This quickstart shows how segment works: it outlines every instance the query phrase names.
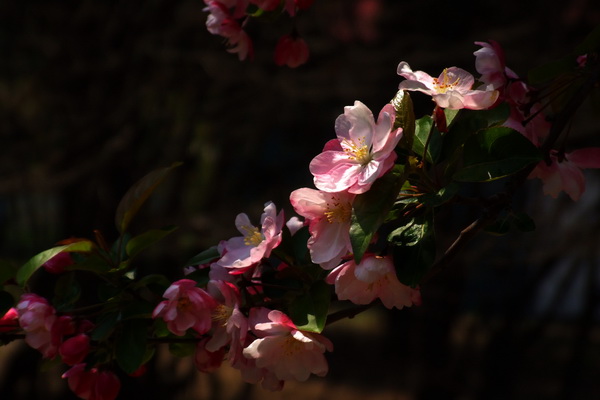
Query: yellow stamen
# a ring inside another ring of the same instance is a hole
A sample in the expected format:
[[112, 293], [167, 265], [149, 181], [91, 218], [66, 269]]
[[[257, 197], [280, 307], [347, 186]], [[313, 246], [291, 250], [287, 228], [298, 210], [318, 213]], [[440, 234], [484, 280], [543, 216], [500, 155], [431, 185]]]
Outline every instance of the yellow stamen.
[[433, 78], [433, 84], [435, 88], [438, 93], [445, 93], [449, 90], [453, 90], [456, 85], [458, 85], [460, 78], [456, 78], [453, 82], [450, 82], [450, 79], [446, 69], [444, 69], [442, 73], [443, 77], [442, 81], [440, 82], [438, 78]]
[[365, 143], [365, 137], [361, 137], [357, 139], [357, 143], [346, 139], [342, 141], [342, 146], [345, 152], [348, 156], [350, 160], [356, 161], [362, 166], [367, 165], [372, 159], [370, 152], [370, 148]]
[[327, 210], [323, 213], [327, 219], [328, 223], [342, 223], [350, 221], [352, 211], [351, 206], [348, 202], [341, 202], [336, 196], [332, 196], [331, 202], [326, 203]]
[[264, 240], [262, 233], [256, 227], [250, 226], [242, 226], [241, 229], [245, 231], [244, 238], [244, 244], [248, 246], [257, 246]]

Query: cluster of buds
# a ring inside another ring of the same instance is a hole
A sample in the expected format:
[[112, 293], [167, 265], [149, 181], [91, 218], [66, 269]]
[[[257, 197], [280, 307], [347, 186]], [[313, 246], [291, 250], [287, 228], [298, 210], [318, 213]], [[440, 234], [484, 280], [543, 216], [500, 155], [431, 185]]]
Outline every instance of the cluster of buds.
[[[251, 59], [254, 53], [252, 40], [244, 28], [251, 18], [256, 18], [266, 13], [284, 13], [295, 19], [299, 10], [304, 10], [310, 7], [314, 0], [205, 0], [205, 9], [209, 14], [206, 21], [207, 30], [212, 34], [221, 36], [227, 40], [228, 52], [236, 54], [240, 60]], [[279, 67], [284, 65], [294, 68], [305, 63], [309, 56], [309, 50], [307, 44], [300, 36], [294, 26], [291, 33], [282, 36], [277, 43], [274, 54], [274, 61]]]

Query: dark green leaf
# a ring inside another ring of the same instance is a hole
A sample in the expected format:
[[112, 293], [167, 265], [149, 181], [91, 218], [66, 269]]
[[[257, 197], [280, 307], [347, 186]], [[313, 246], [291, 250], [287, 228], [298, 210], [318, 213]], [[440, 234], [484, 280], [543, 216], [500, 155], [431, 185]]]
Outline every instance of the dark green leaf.
[[196, 349], [196, 343], [192, 341], [188, 342], [181, 342], [169, 343], [169, 349], [172, 354], [177, 357], [184, 358], [191, 356], [195, 353]]
[[403, 166], [396, 165], [394, 169], [375, 181], [370, 190], [365, 193], [358, 195], [354, 200], [351, 220], [350, 235], [351, 243], [355, 260], [358, 264], [371, 241], [376, 231], [385, 220], [395, 201], [405, 180], [404, 170]]
[[512, 213], [511, 216], [511, 221], [516, 228], [523, 232], [530, 232], [535, 230], [536, 226], [534, 220], [525, 213]]
[[62, 275], [56, 282], [54, 290], [54, 297], [52, 303], [58, 311], [64, 312], [70, 310], [79, 299], [81, 295], [81, 287], [73, 272], [69, 272]]
[[142, 365], [146, 353], [148, 329], [150, 320], [140, 319], [131, 319], [123, 323], [115, 344], [116, 359], [118, 364], [124, 372], [130, 374], [137, 370]]
[[450, 183], [447, 187], [441, 188], [438, 192], [434, 193], [428, 193], [418, 198], [419, 202], [429, 207], [438, 207], [452, 199], [459, 189], [459, 185], [455, 183]]
[[449, 129], [451, 126], [458, 114], [461, 110], [445, 109], [444, 108], [444, 112], [446, 117], [446, 124]]
[[413, 105], [409, 92], [404, 90], [400, 90], [391, 102], [396, 112], [396, 116], [394, 124], [394, 129], [401, 127], [403, 130], [402, 137], [399, 143], [399, 147], [409, 150], [412, 149], [415, 130], [415, 117]]
[[207, 285], [210, 279], [209, 276], [210, 268], [202, 268], [196, 270], [189, 274], [184, 277], [188, 279], [195, 281], [197, 287], [203, 287]]
[[220, 256], [217, 246], [213, 246], [208, 249], [201, 252], [187, 261], [186, 266], [190, 266], [201, 265], [209, 263], [219, 258]]
[[510, 225], [509, 218], [505, 216], [502, 216], [492, 223], [488, 225], [484, 228], [484, 231], [490, 234], [496, 235], [500, 236], [508, 233], [510, 229]]
[[145, 176], [131, 187], [120, 202], [117, 208], [115, 219], [116, 227], [120, 233], [124, 233], [127, 229], [132, 219], [137, 213], [143, 204], [166, 177], [170, 171], [183, 163], [173, 163], [171, 166], [153, 171]]
[[14, 278], [18, 270], [18, 265], [13, 262], [6, 260], [2, 259], [0, 262], [0, 285], [4, 284], [4, 283], [13, 278]]
[[290, 317], [298, 329], [306, 331], [320, 333], [325, 327], [331, 294], [331, 286], [321, 280], [314, 283], [308, 292], [295, 298], [289, 306]]
[[531, 69], [528, 74], [529, 84], [536, 86], [552, 81], [557, 77], [564, 74], [569, 73], [573, 70], [576, 65], [575, 59], [571, 56], [568, 56], [561, 59], [552, 61], [541, 66]]
[[600, 52], [600, 25], [597, 25], [588, 35], [581, 44], [576, 47], [576, 56], [581, 55], [589, 53], [596, 53]]
[[436, 247], [433, 226], [433, 213], [429, 213], [413, 218], [409, 223], [393, 231], [387, 238], [392, 246], [392, 253], [398, 277], [401, 282], [412, 287], [417, 286], [430, 269], [435, 259], [435, 253]]
[[529, 165], [542, 159], [538, 149], [522, 135], [513, 129], [504, 127], [493, 127], [481, 131], [469, 138], [464, 146], [464, 163], [462, 168], [454, 174], [454, 179], [458, 181], [473, 182], [481, 182], [499, 179], [517, 172]]
[[157, 242], [176, 230], [178, 228], [175, 226], [170, 226], [165, 228], [159, 229], [154, 229], [141, 234], [135, 237], [128, 241], [126, 247], [126, 251], [127, 255], [131, 258], [135, 257], [138, 254], [144, 249], [153, 245]]
[[16, 278], [17, 283], [22, 286], [26, 283], [33, 273], [45, 263], [56, 255], [61, 252], [89, 252], [93, 250], [95, 246], [94, 243], [88, 240], [82, 240], [76, 242], [61, 246], [56, 247], [42, 252], [33, 257], [17, 271]]
[[[422, 157], [427, 143], [427, 149], [426, 161], [432, 163], [437, 162], [441, 151], [442, 138], [440, 132], [436, 129], [432, 129], [433, 121], [430, 116], [425, 116], [416, 121], [415, 138], [413, 144], [413, 152]], [[429, 143], [427, 141], [430, 134]]]
[[99, 317], [93, 330], [91, 335], [91, 339], [97, 341], [101, 341], [106, 339], [113, 331], [115, 327], [119, 320], [120, 312], [109, 312], [103, 314]]
[[122, 310], [121, 316], [121, 320], [135, 319], [144, 318], [151, 318], [154, 309], [154, 305], [149, 303], [145, 301], [138, 300], [129, 302]]

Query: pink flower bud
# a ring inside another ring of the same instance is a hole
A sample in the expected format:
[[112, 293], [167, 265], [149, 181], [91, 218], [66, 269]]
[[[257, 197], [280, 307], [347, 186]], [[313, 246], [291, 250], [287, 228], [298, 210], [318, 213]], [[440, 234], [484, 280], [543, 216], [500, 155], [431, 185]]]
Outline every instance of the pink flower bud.
[[74, 365], [82, 362], [85, 358], [89, 352], [90, 346], [90, 340], [88, 336], [84, 334], [79, 334], [75, 336], [68, 339], [61, 344], [59, 348], [59, 353], [64, 363], [68, 365]]
[[80, 398], [86, 400], [115, 400], [120, 389], [120, 382], [117, 376], [112, 371], [99, 371], [96, 367], [86, 371], [86, 365], [81, 363], [75, 365], [61, 376], [66, 378], [70, 389]]
[[65, 267], [74, 264], [74, 262], [69, 252], [60, 252], [53, 257], [42, 265], [47, 272], [54, 274], [60, 274], [65, 272]]
[[275, 63], [279, 66], [286, 65], [291, 68], [295, 68], [303, 64], [308, 60], [309, 54], [309, 50], [305, 41], [301, 38], [294, 35], [284, 35], [279, 40], [276, 46], [274, 57]]

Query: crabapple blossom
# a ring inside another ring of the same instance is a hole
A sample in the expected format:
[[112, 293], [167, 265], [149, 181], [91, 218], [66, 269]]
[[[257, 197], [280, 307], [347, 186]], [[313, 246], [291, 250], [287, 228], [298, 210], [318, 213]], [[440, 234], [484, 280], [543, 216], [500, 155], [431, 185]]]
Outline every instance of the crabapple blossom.
[[16, 307], [19, 317], [19, 323], [25, 334], [25, 341], [29, 346], [40, 351], [45, 358], [52, 358], [57, 355], [58, 348], [58, 344], [53, 334], [53, 329], [57, 319], [56, 313], [53, 307], [49, 304], [45, 298], [32, 293], [27, 293], [22, 295], [20, 300]]
[[351, 246], [349, 233], [354, 195], [346, 192], [330, 193], [308, 188], [301, 188], [291, 192], [290, 201], [296, 212], [308, 220], [310, 236], [307, 245], [309, 249], [312, 261], [326, 269], [330, 269], [338, 265], [341, 258], [351, 251]]
[[120, 382], [117, 376], [112, 372], [106, 370], [102, 371], [97, 368], [92, 368], [86, 371], [86, 364], [80, 363], [75, 365], [63, 374], [61, 378], [66, 378], [70, 389], [80, 398], [86, 400], [115, 400], [120, 390]]
[[89, 352], [90, 346], [90, 338], [85, 334], [81, 333], [64, 341], [60, 346], [58, 350], [60, 356], [63, 362], [68, 365], [73, 365], [81, 363], [85, 358]]
[[358, 265], [354, 259], [350, 260], [333, 270], [325, 280], [329, 283], [335, 285], [335, 291], [339, 300], [349, 300], [356, 304], [369, 304], [378, 297], [388, 309], [395, 307], [399, 309], [415, 304], [420, 305], [420, 293], [418, 289], [414, 289], [401, 283], [397, 278], [393, 263], [390, 257], [382, 257], [371, 254], [365, 256]]
[[212, 318], [213, 322], [213, 331], [212, 336], [205, 346], [206, 350], [210, 352], [214, 352], [224, 347], [232, 341], [244, 342], [248, 329], [247, 318], [239, 311], [240, 296], [239, 289], [231, 283], [223, 281], [209, 281], [207, 289], [212, 296], [219, 301], [213, 312]]
[[494, 104], [498, 97], [498, 91], [494, 90], [493, 85], [489, 85], [483, 90], [471, 90], [474, 83], [474, 78], [469, 72], [457, 67], [452, 67], [444, 69], [438, 78], [434, 78], [422, 71], [413, 71], [407, 62], [402, 61], [398, 66], [397, 73], [407, 79], [399, 84], [399, 90], [419, 91], [431, 96], [439, 107], [451, 109], [468, 109], [479, 110], [489, 108]]
[[274, 59], [276, 65], [281, 66], [285, 65], [291, 68], [295, 68], [303, 64], [308, 60], [309, 54], [309, 50], [308, 46], [304, 40], [296, 35], [285, 35], [280, 38], [275, 48]]
[[238, 58], [242, 60], [253, 56], [253, 52], [252, 41], [236, 19], [240, 17], [240, 4], [237, 4], [233, 16], [230, 12], [228, 6], [221, 1], [206, 1], [207, 6], [203, 11], [210, 11], [206, 21], [207, 30], [212, 34], [221, 36], [227, 39], [229, 48], [228, 52], [238, 54]]
[[326, 350], [332, 351], [333, 347], [332, 343], [322, 335], [298, 330], [289, 317], [279, 310], [269, 310], [263, 308], [250, 315], [250, 322], [257, 337], [250, 345], [243, 350], [244, 356], [255, 360], [257, 367], [266, 369], [274, 374], [276, 378], [283, 381], [288, 380], [306, 381], [311, 373], [320, 376], [325, 376], [328, 371], [328, 366], [323, 354]]
[[499, 99], [504, 101], [510, 106], [510, 116], [502, 125], [515, 129], [531, 141], [536, 146], [540, 146], [551, 126], [540, 111], [542, 106], [538, 103], [531, 104], [530, 92], [531, 88], [519, 78], [517, 74], [505, 65], [504, 53], [500, 45], [494, 41], [488, 42], [474, 42], [482, 48], [474, 52], [476, 59], [476, 69], [481, 75], [480, 80], [486, 84], [490, 85], [499, 91]]
[[390, 103], [383, 107], [376, 123], [371, 111], [360, 101], [355, 101], [354, 106], [346, 106], [343, 114], [336, 119], [335, 126], [337, 138], [327, 142], [322, 153], [316, 156], [310, 163], [309, 168], [314, 177], [315, 186], [319, 189], [326, 192], [338, 192], [347, 191], [354, 194], [359, 194], [368, 191], [375, 180], [391, 169], [397, 156], [394, 150], [402, 135], [402, 128], [393, 129], [395, 114], [394, 107]]
[[277, 215], [275, 204], [271, 202], [267, 202], [261, 217], [261, 224], [260, 229], [252, 224], [247, 214], [241, 213], [236, 217], [235, 224], [238, 230], [243, 236], [235, 237], [228, 240], [223, 246], [223, 255], [216, 263], [221, 266], [232, 269], [231, 273], [242, 273], [257, 263], [264, 257], [269, 257], [272, 250], [280, 244], [282, 236], [282, 229], [284, 222], [284, 217], [283, 210]]
[[550, 155], [550, 165], [545, 161], [541, 161], [531, 173], [528, 178], [540, 178], [543, 182], [543, 190], [544, 194], [556, 198], [562, 190], [569, 195], [573, 201], [577, 201], [585, 190], [585, 179], [581, 169], [594, 168], [600, 168], [600, 148], [587, 148], [575, 150], [569, 153], [560, 154], [554, 149]]
[[194, 359], [194, 363], [197, 369], [202, 372], [209, 373], [216, 371], [220, 367], [225, 356], [225, 349], [223, 346], [215, 351], [210, 351], [205, 347], [210, 338], [204, 338], [197, 343]]
[[203, 289], [196, 287], [196, 282], [188, 279], [183, 279], [173, 283], [165, 292], [162, 296], [168, 300], [163, 301], [157, 305], [152, 314], [153, 318], [161, 317], [167, 322], [167, 326], [170, 331], [176, 335], [183, 336], [190, 327], [200, 334], [203, 334], [209, 331], [211, 327], [211, 314], [218, 303], [206, 292]]

